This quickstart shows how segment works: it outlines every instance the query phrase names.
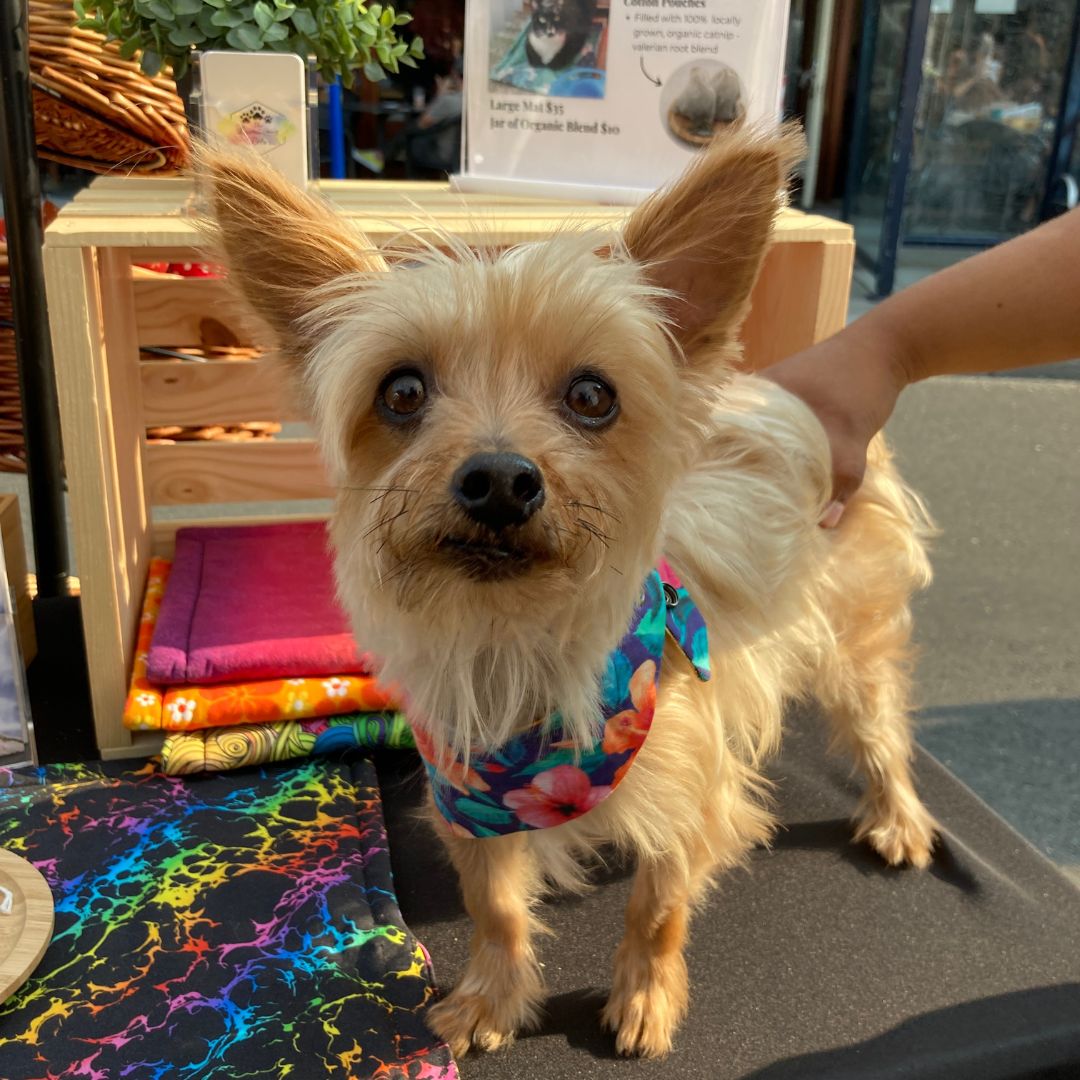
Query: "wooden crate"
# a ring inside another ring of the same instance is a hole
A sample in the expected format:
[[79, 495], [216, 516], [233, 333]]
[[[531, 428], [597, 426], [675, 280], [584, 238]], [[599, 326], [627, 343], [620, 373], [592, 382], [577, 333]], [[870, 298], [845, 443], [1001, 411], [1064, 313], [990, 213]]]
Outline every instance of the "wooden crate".
[[18, 497], [14, 495], [0, 496], [0, 532], [2, 536], [7, 582], [13, 610], [13, 617], [24, 666], [28, 666], [35, 657], [37, 649], [30, 576], [27, 569], [26, 555]]
[[[133, 266], [146, 261], [197, 261], [199, 239], [189, 213], [190, 189], [184, 181], [99, 178], [64, 210], [46, 232], [45, 265], [98, 746], [105, 759], [151, 752], [161, 740], [128, 732], [120, 722], [150, 555], [169, 552], [177, 526], [208, 520], [198, 504], [305, 499], [330, 496], [314, 444], [308, 439], [282, 439], [255, 443], [146, 445], [145, 427], [162, 424], [194, 425], [293, 418], [260, 360], [189, 364], [140, 360], [139, 345], [196, 345], [199, 321], [207, 312], [228, 323], [220, 280], [150, 278]], [[845, 318], [853, 255], [852, 231], [847, 225], [789, 210], [781, 215], [744, 331], [749, 365], [760, 368], [840, 329]], [[377, 242], [390, 242], [406, 228], [432, 222], [471, 243], [501, 246], [542, 239], [572, 218], [600, 228], [618, 227], [626, 209], [516, 197], [462, 196], [435, 182], [324, 182], [321, 189]], [[156, 509], [190, 505], [190, 520], [156, 520]]]

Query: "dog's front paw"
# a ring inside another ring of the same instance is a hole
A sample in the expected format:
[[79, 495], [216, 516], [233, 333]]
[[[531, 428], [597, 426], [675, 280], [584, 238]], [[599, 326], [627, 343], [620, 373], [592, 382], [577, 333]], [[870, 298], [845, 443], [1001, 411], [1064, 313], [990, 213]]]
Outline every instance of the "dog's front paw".
[[675, 1033], [686, 1012], [688, 1000], [687, 974], [685, 962], [680, 954], [656, 959], [652, 971], [631, 972], [617, 965], [614, 986], [601, 1015], [604, 1026], [616, 1034], [616, 1051], [621, 1055], [654, 1058], [664, 1057], [671, 1050]]
[[485, 1051], [495, 1051], [509, 1046], [522, 1023], [519, 1007], [510, 998], [499, 1002], [483, 995], [455, 990], [443, 1000], [430, 1008], [427, 1019], [431, 1030], [448, 1044], [455, 1057], [463, 1056], [472, 1047]]
[[867, 803], [856, 816], [855, 841], [867, 841], [890, 866], [911, 865], [922, 870], [929, 866], [937, 833], [936, 823], [922, 804], [911, 799], [903, 808], [874, 801]]

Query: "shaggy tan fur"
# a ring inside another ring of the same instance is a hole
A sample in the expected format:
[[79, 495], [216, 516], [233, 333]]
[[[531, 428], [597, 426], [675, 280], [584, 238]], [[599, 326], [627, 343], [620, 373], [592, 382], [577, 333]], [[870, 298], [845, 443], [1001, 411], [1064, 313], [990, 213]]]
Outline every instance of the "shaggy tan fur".
[[[829, 710], [836, 743], [849, 750], [867, 783], [855, 828], [891, 864], [928, 865], [935, 829], [912, 786], [907, 695], [909, 595], [928, 581], [925, 514], [895, 473], [883, 445], [873, 447], [867, 478], [835, 532], [816, 526], [830, 490], [828, 449], [823, 430], [805, 405], [768, 381], [734, 373], [737, 328], [756, 278], [799, 136], [742, 131], [716, 143], [675, 185], [635, 211], [621, 239], [566, 231], [546, 243], [489, 255], [428, 247], [412, 269], [391, 269], [322, 204], [296, 193], [252, 161], [205, 152], [201, 166], [230, 278], [298, 363], [338, 497], [332, 526], [339, 591], [360, 640], [384, 659], [383, 675], [407, 691], [411, 721], [450, 747], [493, 746], [558, 708], [575, 738], [589, 739], [605, 657], [622, 635], [644, 576], [663, 552], [683, 578], [709, 623], [713, 680], [702, 684], [670, 645], [651, 733], [622, 784], [590, 813], [558, 828], [480, 841], [462, 837], [431, 813], [459, 874], [475, 932], [470, 963], [458, 987], [430, 1012], [432, 1026], [457, 1052], [501, 1047], [539, 1015], [544, 990], [531, 940], [544, 883], [580, 887], [582, 861], [612, 843], [637, 857], [639, 867], [604, 1019], [624, 1054], [665, 1054], [689, 1000], [683, 946], [690, 912], [718, 872], [740, 863], [775, 827], [761, 766], [779, 743], [784, 701], [815, 693]], [[540, 466], [548, 494], [543, 510], [518, 529], [517, 541], [532, 557], [528, 573], [495, 582], [472, 580], [440, 556], [440, 540], [472, 529], [447, 494], [451, 475], [470, 453], [512, 448]], [[602, 432], [586, 433], [565, 422], [557, 407], [569, 377], [587, 368], [617, 387], [621, 416]], [[421, 422], [406, 432], [382, 421], [372, 405], [384, 376], [405, 363], [424, 372], [432, 395]]]

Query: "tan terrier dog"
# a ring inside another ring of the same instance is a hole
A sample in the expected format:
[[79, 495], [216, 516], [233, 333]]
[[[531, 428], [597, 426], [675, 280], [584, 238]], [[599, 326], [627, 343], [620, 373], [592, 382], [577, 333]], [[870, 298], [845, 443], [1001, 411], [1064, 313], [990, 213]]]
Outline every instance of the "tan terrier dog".
[[337, 495], [332, 527], [340, 595], [361, 643], [381, 658], [383, 678], [401, 688], [432, 781], [431, 816], [457, 870], [475, 930], [469, 964], [458, 986], [430, 1011], [430, 1023], [456, 1053], [501, 1047], [539, 1016], [545, 990], [533, 946], [535, 904], [546, 885], [580, 886], [582, 861], [611, 844], [636, 857], [638, 867], [604, 1017], [621, 1053], [657, 1056], [667, 1052], [689, 1001], [684, 949], [690, 912], [719, 872], [742, 862], [775, 828], [761, 767], [778, 746], [785, 700], [814, 693], [866, 780], [854, 828], [890, 864], [928, 865], [935, 827], [912, 786], [907, 678], [911, 592], [929, 581], [923, 511], [899, 479], [881, 442], [872, 445], [866, 478], [836, 531], [817, 527], [830, 487], [829, 451], [822, 427], [804, 404], [767, 380], [736, 372], [742, 321], [801, 138], [781, 132], [737, 132], [713, 143], [675, 183], [635, 210], [620, 237], [568, 230], [543, 243], [480, 254], [438, 237], [419, 255], [386, 259], [325, 204], [302, 194], [255, 161], [205, 151], [201, 167], [229, 280], [297, 367]]

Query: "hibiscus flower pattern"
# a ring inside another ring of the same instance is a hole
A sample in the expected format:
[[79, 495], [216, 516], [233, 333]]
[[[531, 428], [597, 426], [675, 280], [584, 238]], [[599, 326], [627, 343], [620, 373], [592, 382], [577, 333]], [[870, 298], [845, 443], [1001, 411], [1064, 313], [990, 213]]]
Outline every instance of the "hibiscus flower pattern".
[[562, 764], [536, 775], [528, 786], [508, 792], [503, 799], [504, 804], [514, 810], [520, 820], [534, 828], [554, 827], [574, 819], [593, 807], [610, 793], [611, 785], [593, 786], [588, 774], [577, 766]]
[[704, 620], [684, 585], [664, 561], [647, 578], [626, 634], [609, 658], [602, 682], [600, 707], [592, 747], [575, 749], [565, 737], [557, 713], [495, 751], [471, 753], [465, 762], [434, 741], [418, 717], [412, 717], [415, 740], [432, 782], [433, 797], [449, 832], [458, 836], [487, 837], [531, 829], [557, 827], [590, 811], [612, 792], [624, 778], [647, 737], [653, 720], [666, 634], [671, 636], [704, 681], [710, 677], [707, 635]]
[[632, 707], [621, 711], [606, 720], [603, 747], [605, 753], [620, 753], [626, 750], [638, 750], [643, 743], [651, 725], [655, 707], [657, 687], [657, 665], [650, 659], [641, 664], [630, 679], [629, 685]]

